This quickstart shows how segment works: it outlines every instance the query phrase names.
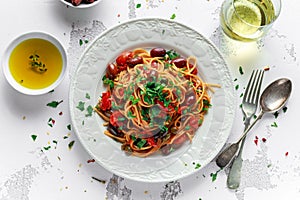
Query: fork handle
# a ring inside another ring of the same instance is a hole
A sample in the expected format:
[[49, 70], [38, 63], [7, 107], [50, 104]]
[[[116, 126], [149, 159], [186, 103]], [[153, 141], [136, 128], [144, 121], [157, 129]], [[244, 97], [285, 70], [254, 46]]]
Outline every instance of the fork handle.
[[[242, 141], [237, 155], [233, 160], [232, 164], [229, 170], [229, 173], [227, 179], [227, 187], [230, 189], [236, 189], [239, 187], [241, 178], [241, 173], [243, 158], [242, 160], [242, 155], [243, 147], [245, 140], [246, 136]], [[245, 126], [244, 131], [247, 130], [248, 127], [250, 123], [250, 118], [247, 118], [245, 121]]]

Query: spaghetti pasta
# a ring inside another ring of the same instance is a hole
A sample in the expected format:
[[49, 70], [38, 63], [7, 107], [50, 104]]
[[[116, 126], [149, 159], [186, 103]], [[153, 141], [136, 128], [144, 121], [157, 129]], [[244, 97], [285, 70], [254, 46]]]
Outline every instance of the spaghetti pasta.
[[103, 133], [121, 143], [121, 149], [135, 156], [144, 157], [148, 156], [160, 150], [164, 154], [168, 154], [179, 147], [186, 141], [192, 141], [197, 129], [202, 124], [205, 114], [210, 106], [210, 97], [208, 93], [210, 85], [204, 82], [198, 75], [197, 61], [195, 57], [191, 56], [187, 58], [183, 58], [174, 50], [167, 51], [162, 48], [154, 48], [149, 52], [144, 49], [139, 48], [132, 51], [124, 52], [117, 57], [115, 62], [108, 64], [105, 75], [102, 80], [106, 86], [107, 90], [103, 92], [94, 110], [107, 122], [107, 130]]

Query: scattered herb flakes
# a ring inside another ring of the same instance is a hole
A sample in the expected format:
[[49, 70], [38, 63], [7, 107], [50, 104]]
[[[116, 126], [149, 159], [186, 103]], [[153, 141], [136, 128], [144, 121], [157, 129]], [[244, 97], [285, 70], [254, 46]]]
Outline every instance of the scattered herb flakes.
[[217, 172], [215, 173], [211, 173], [210, 175], [212, 178], [212, 182], [214, 182], [217, 178]]
[[240, 95], [240, 98], [243, 97], [244, 94], [242, 92]]
[[48, 120], [48, 123], [47, 124], [51, 127], [53, 127], [55, 123], [55, 120], [54, 119], [50, 117]]
[[239, 66], [239, 72], [242, 76], [244, 74], [242, 66]]
[[79, 45], [82, 46], [83, 44], [83, 40], [81, 39], [79, 39]]
[[165, 33], [165, 29], [162, 30], [162, 35], [166, 34]]
[[85, 102], [79, 101], [77, 106], [76, 109], [77, 107], [80, 111], [84, 111], [85, 107]]
[[54, 89], [48, 92], [49, 93], [53, 93], [54, 91]]
[[235, 82], [239, 79], [235, 78], [234, 81]]
[[239, 85], [238, 84], [235, 86], [235, 90], [238, 90], [239, 89]]
[[72, 141], [68, 144], [69, 151], [70, 150], [71, 150], [75, 142], [74, 140]]
[[141, 8], [141, 4], [139, 2], [136, 6], [136, 8]]
[[285, 105], [282, 109], [284, 113], [287, 111], [287, 107]]
[[277, 110], [274, 114], [276, 120], [277, 116], [278, 118], [279, 113]]
[[31, 135], [32, 140], [35, 141], [37, 137], [37, 135]]
[[59, 101], [53, 101], [47, 104], [47, 106], [54, 108], [56, 108], [59, 104], [63, 102], [63, 100]]
[[195, 165], [195, 169], [199, 169], [201, 166], [202, 165], [198, 163]]
[[104, 180], [99, 179], [95, 177], [92, 177], [92, 179], [97, 181], [103, 184], [106, 184], [106, 181]]
[[26, 116], [24, 116], [23, 115], [22, 120], [25, 120], [26, 118]]
[[67, 129], [71, 131], [71, 124], [68, 124], [67, 127]]
[[93, 110], [93, 108], [90, 104], [87, 108], [87, 114], [85, 116], [87, 117], [92, 116]]
[[175, 19], [176, 18], [176, 14], [174, 13], [173, 13], [170, 18], [171, 19]]
[[43, 149], [47, 151], [48, 150], [52, 147], [50, 146], [46, 146], [48, 147], [43, 147]]
[[52, 142], [57, 145], [58, 141], [57, 140], [53, 140]]
[[272, 165], [273, 164], [269, 164], [268, 163], [267, 168], [270, 168]]
[[88, 40], [84, 40], [84, 42], [86, 45], [89, 41]]
[[90, 94], [88, 93], [86, 93], [85, 97], [87, 98], [85, 99], [90, 99]]
[[271, 127], [273, 127], [277, 128], [278, 126], [276, 122], [273, 122], [273, 124], [271, 124]]

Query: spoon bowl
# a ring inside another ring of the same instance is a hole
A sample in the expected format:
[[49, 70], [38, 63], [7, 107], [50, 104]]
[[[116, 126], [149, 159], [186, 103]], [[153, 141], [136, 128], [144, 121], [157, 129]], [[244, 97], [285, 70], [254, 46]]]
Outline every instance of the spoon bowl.
[[286, 78], [281, 78], [276, 80], [266, 87], [262, 94], [260, 98], [260, 112], [254, 122], [247, 128], [238, 141], [232, 144], [228, 147], [220, 154], [219, 155], [216, 160], [216, 164], [221, 168], [225, 167], [232, 159], [236, 154], [239, 148], [241, 141], [245, 138], [247, 134], [250, 130], [256, 123], [259, 119], [261, 119], [265, 112], [266, 113], [273, 113], [281, 109], [285, 104], [290, 96], [292, 89], [292, 81]]
[[291, 93], [292, 87], [292, 83], [289, 79], [285, 78], [282, 78], [275, 81], [268, 86], [261, 95], [260, 102], [261, 109], [265, 112], [270, 113], [275, 112], [281, 109], [285, 104]]

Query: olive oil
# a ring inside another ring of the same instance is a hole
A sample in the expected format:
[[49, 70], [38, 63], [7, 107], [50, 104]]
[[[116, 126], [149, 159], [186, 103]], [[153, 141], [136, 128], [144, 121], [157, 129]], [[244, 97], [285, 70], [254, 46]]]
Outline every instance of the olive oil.
[[261, 37], [265, 33], [269, 27], [268, 25], [272, 23], [276, 18], [275, 10], [273, 4], [270, 0], [233, 0], [228, 2], [228, 1], [223, 3], [228, 5], [222, 5], [221, 17], [220, 15], [221, 21], [221, 25], [224, 31], [229, 37], [240, 40], [245, 41], [254, 40]]
[[48, 41], [43, 39], [36, 38], [32, 39], [29, 39], [22, 42], [15, 47], [11, 53], [9, 60], [9, 68], [11, 73], [13, 77], [18, 83], [27, 88], [32, 89], [40, 89], [45, 88], [49, 86], [57, 80], [62, 72], [63, 64], [62, 56], [58, 48]]

